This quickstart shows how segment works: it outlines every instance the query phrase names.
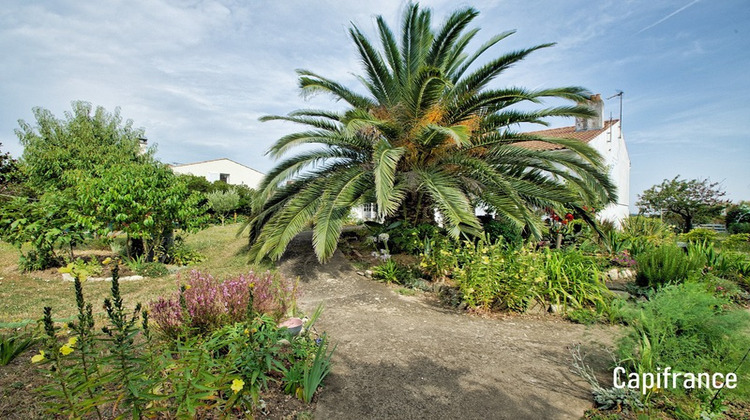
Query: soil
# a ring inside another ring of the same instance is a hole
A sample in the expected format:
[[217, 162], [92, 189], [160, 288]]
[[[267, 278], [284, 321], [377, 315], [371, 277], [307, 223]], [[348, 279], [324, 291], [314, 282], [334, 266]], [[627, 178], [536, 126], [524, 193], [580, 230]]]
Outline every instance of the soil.
[[285, 275], [300, 276], [303, 293], [298, 304], [307, 313], [311, 313], [319, 303], [324, 305], [324, 312], [316, 327], [319, 332], [325, 331], [337, 346], [333, 359], [334, 365], [318, 398], [315, 418], [326, 419], [578, 419], [594, 406], [589, 385], [572, 371], [571, 347], [579, 344], [603, 384], [611, 382], [610, 357], [607, 351], [613, 344], [618, 330], [612, 327], [576, 325], [554, 316], [483, 317], [445, 307], [430, 294], [400, 295], [393, 288], [359, 275], [338, 250], [327, 264], [319, 265], [310, 245], [310, 232], [300, 235], [291, 243], [279, 267]]

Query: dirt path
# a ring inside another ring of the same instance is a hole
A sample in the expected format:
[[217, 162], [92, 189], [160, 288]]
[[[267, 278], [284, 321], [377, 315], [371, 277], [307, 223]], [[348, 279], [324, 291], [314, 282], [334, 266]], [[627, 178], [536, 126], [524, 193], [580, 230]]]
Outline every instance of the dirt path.
[[[300, 304], [308, 313], [322, 302], [326, 307], [316, 329], [328, 332], [338, 347], [334, 357], [335, 364], [317, 406], [316, 419], [577, 419], [593, 404], [588, 385], [570, 371], [571, 359], [569, 347], [578, 343], [595, 360], [607, 364], [603, 347], [612, 343], [614, 329], [581, 326], [554, 319], [519, 317], [503, 320], [485, 319], [440, 307], [424, 297], [403, 297], [389, 287], [358, 275], [339, 251], [327, 265], [319, 266], [311, 250], [309, 233], [295, 238], [280, 266], [283, 273], [301, 277], [303, 293]], [[597, 369], [606, 377], [605, 364]]]

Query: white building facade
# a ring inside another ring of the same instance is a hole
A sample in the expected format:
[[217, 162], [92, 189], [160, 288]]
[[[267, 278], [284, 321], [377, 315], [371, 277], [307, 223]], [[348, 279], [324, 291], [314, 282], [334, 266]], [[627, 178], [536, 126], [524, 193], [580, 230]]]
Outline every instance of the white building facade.
[[[610, 221], [619, 226], [629, 215], [630, 179], [630, 172], [631, 164], [620, 120], [603, 120], [603, 102], [600, 95], [593, 95], [588, 105], [597, 112], [597, 116], [588, 119], [576, 118], [576, 125], [572, 126], [532, 132], [528, 134], [544, 137], [575, 139], [587, 144], [601, 154], [608, 169], [610, 177], [617, 189], [618, 200], [602, 209], [596, 209], [597, 219], [601, 221]], [[533, 148], [553, 150], [562, 148], [545, 143], [535, 141], [529, 146]], [[566, 153], [562, 149], [560, 153]]]
[[226, 158], [176, 165], [170, 165], [173, 172], [181, 174], [190, 174], [206, 178], [209, 182], [222, 181], [232, 185], [243, 185], [256, 190], [266, 175], [256, 170]]

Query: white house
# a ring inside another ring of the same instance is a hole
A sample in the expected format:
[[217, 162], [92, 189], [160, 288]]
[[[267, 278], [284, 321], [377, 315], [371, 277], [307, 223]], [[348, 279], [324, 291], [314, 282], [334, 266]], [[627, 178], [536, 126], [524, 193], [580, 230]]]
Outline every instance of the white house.
[[222, 181], [232, 185], [244, 185], [250, 188], [257, 189], [265, 175], [256, 170], [226, 158], [222, 158], [212, 160], [175, 165], [170, 165], [173, 172], [181, 174], [190, 174], [205, 177], [209, 182]]
[[[618, 201], [602, 209], [597, 209], [597, 219], [602, 220], [609, 220], [619, 226], [623, 220], [629, 216], [629, 198], [630, 170], [631, 164], [624, 137], [619, 119], [603, 121], [603, 102], [599, 94], [592, 96], [589, 105], [597, 112], [597, 116], [590, 118], [576, 118], [575, 126], [571, 126], [531, 132], [529, 134], [547, 137], [573, 139], [586, 143], [601, 154], [608, 168], [610, 176], [617, 188]], [[555, 150], [564, 148], [546, 143], [537, 141], [526, 143], [527, 147], [538, 149]]]

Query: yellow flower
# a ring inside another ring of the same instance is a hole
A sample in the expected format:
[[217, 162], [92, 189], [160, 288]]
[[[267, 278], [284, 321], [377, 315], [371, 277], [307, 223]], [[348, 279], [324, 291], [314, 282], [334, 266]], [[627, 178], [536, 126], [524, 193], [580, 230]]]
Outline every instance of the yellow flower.
[[68, 344], [64, 344], [60, 349], [60, 353], [64, 356], [66, 356], [73, 352], [73, 348]]
[[246, 328], [244, 331], [245, 336], [246, 335], [249, 335], [250, 333], [249, 329]]
[[37, 363], [42, 361], [45, 360], [45, 352], [42, 350], [40, 350], [40, 353], [32, 357], [31, 360], [32, 363]]
[[189, 284], [185, 286], [185, 290], [189, 290], [192, 286]]
[[102, 261], [103, 266], [104, 265], [106, 265], [110, 264], [111, 260], [111, 259], [112, 258], [108, 257], [106, 258]]
[[231, 388], [234, 392], [235, 394], [239, 392], [239, 391], [243, 389], [245, 382], [241, 379], [234, 379], [232, 382]]
[[71, 347], [75, 346], [77, 344], [78, 338], [74, 336], [74, 337], [69, 338], [67, 345]]

